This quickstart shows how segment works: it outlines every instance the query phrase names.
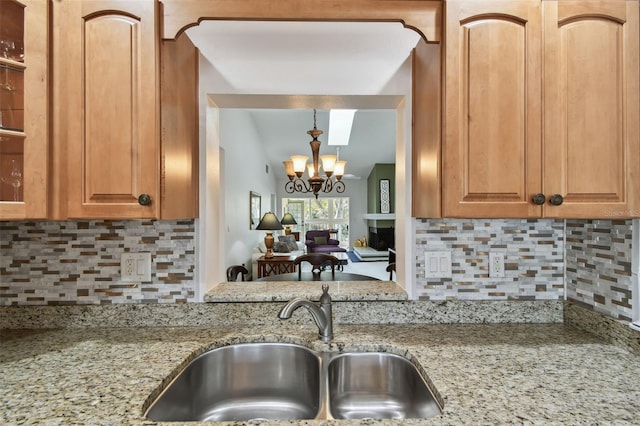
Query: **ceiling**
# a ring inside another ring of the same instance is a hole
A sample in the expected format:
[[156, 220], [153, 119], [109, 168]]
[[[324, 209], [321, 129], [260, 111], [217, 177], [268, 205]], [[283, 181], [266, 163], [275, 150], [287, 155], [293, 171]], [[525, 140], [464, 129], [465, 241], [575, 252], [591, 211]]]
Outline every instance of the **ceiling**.
[[268, 161], [275, 170], [282, 169], [281, 161], [295, 154], [310, 155], [309, 142], [312, 138], [305, 132], [313, 128], [313, 107], [317, 108], [317, 128], [325, 132], [319, 139], [322, 143], [320, 154], [335, 154], [335, 149], [327, 145], [329, 108], [348, 107], [359, 109], [355, 115], [349, 146], [340, 147], [340, 158], [347, 161], [347, 173], [366, 179], [373, 164], [395, 162], [396, 107], [401, 97], [380, 95], [389, 93], [395, 75], [407, 59], [419, 38], [418, 34], [397, 23], [386, 23], [222, 21], [204, 21], [199, 26], [188, 29], [187, 34], [216, 71], [223, 88], [219, 100], [212, 94], [218, 106], [245, 109], [251, 116], [260, 135], [268, 149]]
[[[362, 178], [366, 179], [374, 163], [395, 163], [395, 110], [358, 110], [355, 115], [349, 145], [340, 147], [340, 159], [347, 161], [346, 178]], [[281, 162], [293, 155], [308, 155], [311, 162], [311, 151], [308, 143], [313, 138], [305, 133], [313, 127], [313, 112], [309, 110], [282, 110], [250, 110], [256, 127], [268, 145], [268, 158], [274, 170], [284, 170]], [[317, 110], [317, 128], [326, 132], [318, 138], [322, 142], [320, 154], [336, 154], [336, 148], [327, 144], [329, 114], [329, 110]]]

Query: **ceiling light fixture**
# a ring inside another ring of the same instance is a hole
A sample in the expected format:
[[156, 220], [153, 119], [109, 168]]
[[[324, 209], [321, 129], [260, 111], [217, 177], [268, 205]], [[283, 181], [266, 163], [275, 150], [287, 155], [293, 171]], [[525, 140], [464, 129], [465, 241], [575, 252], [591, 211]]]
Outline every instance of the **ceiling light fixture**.
[[[289, 160], [283, 161], [284, 167], [289, 180], [285, 185], [285, 192], [290, 193], [298, 192], [303, 193], [312, 192], [317, 200], [319, 192], [330, 193], [334, 188], [338, 194], [345, 191], [345, 185], [341, 180], [345, 171], [346, 161], [340, 161], [337, 155], [325, 155], [319, 156], [319, 151], [321, 143], [317, 138], [324, 132], [316, 128], [316, 111], [314, 108], [314, 129], [306, 132], [314, 139], [310, 143], [312, 154], [312, 163], [307, 165], [308, 156], [298, 155], [291, 156]], [[319, 157], [322, 161], [322, 167], [327, 178], [320, 176]], [[306, 181], [301, 179], [306, 167], [309, 177]]]

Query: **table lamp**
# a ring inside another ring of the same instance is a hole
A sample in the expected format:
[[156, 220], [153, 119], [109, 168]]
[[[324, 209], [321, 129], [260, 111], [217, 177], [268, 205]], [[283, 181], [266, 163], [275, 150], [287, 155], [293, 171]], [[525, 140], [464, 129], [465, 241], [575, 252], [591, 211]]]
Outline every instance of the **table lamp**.
[[262, 218], [256, 228], [258, 230], [263, 230], [267, 231], [265, 236], [264, 241], [267, 251], [265, 254], [265, 258], [270, 258], [274, 256], [272, 250], [274, 243], [274, 239], [272, 231], [277, 230], [281, 230], [283, 229], [282, 225], [273, 212], [267, 212]]
[[296, 225], [297, 223], [291, 213], [286, 213], [283, 217], [281, 221], [281, 225], [285, 225], [285, 235], [290, 235], [291, 233], [291, 225]]

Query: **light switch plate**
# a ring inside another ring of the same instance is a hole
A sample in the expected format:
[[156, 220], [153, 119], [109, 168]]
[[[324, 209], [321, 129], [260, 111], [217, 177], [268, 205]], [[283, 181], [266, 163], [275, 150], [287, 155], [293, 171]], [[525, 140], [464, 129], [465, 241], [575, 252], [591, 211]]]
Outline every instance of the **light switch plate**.
[[450, 251], [427, 251], [425, 254], [425, 278], [452, 278], [452, 259]]
[[121, 257], [121, 280], [125, 282], [151, 282], [151, 257], [149, 252], [140, 252], [138, 253], [123, 253]]

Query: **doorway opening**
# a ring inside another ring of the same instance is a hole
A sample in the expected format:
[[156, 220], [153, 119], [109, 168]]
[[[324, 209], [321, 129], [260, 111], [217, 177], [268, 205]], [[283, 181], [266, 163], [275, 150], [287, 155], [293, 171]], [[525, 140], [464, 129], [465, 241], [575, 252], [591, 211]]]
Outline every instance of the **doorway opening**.
[[[206, 143], [203, 148], [201, 168], [204, 172], [201, 181], [202, 210], [200, 215], [203, 229], [209, 230], [202, 236], [199, 258], [200, 282], [212, 285], [224, 279], [224, 251], [236, 242], [226, 240], [227, 231], [222, 206], [225, 200], [220, 198], [221, 190], [211, 190], [211, 186], [223, 184], [220, 174], [219, 154], [221, 123], [221, 111], [230, 108], [273, 108], [306, 109], [322, 108], [385, 109], [394, 111], [396, 123], [394, 139], [389, 141], [396, 149], [396, 200], [395, 204], [397, 263], [408, 268], [399, 267], [397, 271], [398, 284], [404, 285], [411, 298], [411, 288], [405, 284], [412, 282], [407, 278], [413, 269], [412, 262], [407, 262], [413, 255], [411, 209], [411, 101], [411, 50], [420, 37], [415, 35], [412, 42], [407, 44], [404, 59], [386, 80], [365, 86], [355, 84], [344, 88], [344, 67], [350, 68], [349, 60], [332, 74], [308, 78], [305, 88], [285, 84], [281, 79], [270, 81], [265, 74], [256, 79], [262, 83], [261, 89], [232, 87], [223, 67], [213, 61], [201, 66], [201, 92], [205, 96], [202, 109], [207, 111], [202, 134], [206, 134]], [[368, 23], [382, 26], [395, 25], [402, 31], [412, 32], [399, 24], [385, 23]], [[273, 165], [267, 168], [278, 174], [279, 169]], [[336, 62], [346, 62], [338, 53]], [[251, 68], [260, 69], [254, 62]], [[282, 90], [290, 94], [282, 95]], [[225, 189], [227, 198], [230, 192]], [[255, 93], [247, 94], [248, 90]], [[316, 92], [312, 95], [303, 94]], [[339, 50], [334, 47], [334, 53]]]

